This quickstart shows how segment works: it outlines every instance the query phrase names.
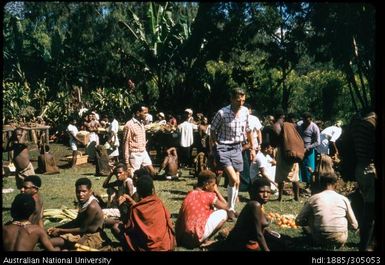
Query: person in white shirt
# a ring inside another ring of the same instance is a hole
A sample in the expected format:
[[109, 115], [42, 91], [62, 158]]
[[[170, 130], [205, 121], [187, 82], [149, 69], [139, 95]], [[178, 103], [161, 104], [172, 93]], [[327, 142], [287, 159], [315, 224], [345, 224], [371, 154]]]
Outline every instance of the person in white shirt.
[[261, 146], [262, 140], [262, 127], [263, 127], [258, 117], [256, 115], [255, 117], [255, 112], [250, 106], [248, 107], [249, 113], [249, 123], [250, 129], [252, 132], [252, 136], [254, 140], [254, 144], [255, 144], [254, 148], [258, 148], [260, 144]]
[[152, 123], [153, 121], [153, 116], [149, 113], [147, 113], [143, 123], [144, 125], [148, 125]]
[[108, 155], [115, 161], [113, 162], [118, 162], [119, 160], [119, 146], [120, 144], [118, 136], [119, 124], [117, 120], [115, 119], [115, 115], [111, 112], [108, 116], [109, 122], [110, 124], [108, 128], [109, 136], [108, 142], [110, 146], [110, 149], [108, 149]]
[[332, 143], [335, 151], [335, 155], [339, 155], [338, 149], [335, 143], [338, 140], [342, 133], [341, 122], [342, 121], [337, 121], [335, 125], [331, 126], [328, 127], [321, 131], [320, 135], [320, 139], [321, 143], [316, 147], [316, 151], [320, 154], [325, 154], [330, 155], [331, 153], [330, 147], [330, 143]]
[[194, 141], [194, 137], [193, 132], [198, 129], [198, 125], [189, 122], [190, 117], [190, 112], [186, 111], [185, 111], [184, 115], [185, 117], [185, 121], [179, 125], [178, 126], [178, 131], [180, 134], [180, 152], [179, 150], [180, 158], [180, 164], [186, 167], [190, 165], [191, 155], [191, 145], [192, 147]]
[[315, 244], [329, 248], [340, 248], [346, 243], [348, 236], [348, 223], [355, 230], [359, 227], [355, 216], [348, 199], [344, 196], [339, 194], [335, 191], [335, 187], [337, 180], [335, 173], [328, 173], [320, 177], [321, 187], [325, 190], [310, 197], [296, 218], [296, 224], [303, 226], [307, 226]]
[[258, 177], [263, 177], [267, 179], [268, 179], [271, 184], [271, 190], [272, 190], [274, 194], [276, 190], [277, 192], [277, 185], [279, 185], [274, 182], [275, 176], [276, 175], [271, 175], [272, 171], [269, 169], [273, 166], [272, 165], [271, 163], [267, 161], [267, 150], [272, 147], [270, 145], [266, 143], [262, 143], [261, 148], [264, 151], [258, 150], [255, 159], [251, 162], [250, 167], [250, 175], [251, 181], [252, 183], [254, 179]]
[[188, 115], [187, 121], [191, 123], [194, 123], [193, 112], [193, 110], [189, 108], [188, 108], [184, 110], [184, 112], [189, 114]]
[[157, 115], [157, 119], [156, 123], [158, 123], [160, 125], [166, 125], [167, 121], [165, 119], [165, 114], [163, 112], [159, 112]]
[[81, 142], [77, 136], [78, 132], [79, 132], [76, 126], [77, 122], [76, 118], [75, 117], [71, 117], [69, 120], [69, 124], [70, 123], [67, 127], [66, 131], [69, 135], [69, 144], [73, 152], [72, 157], [72, 162], [71, 167], [75, 167], [76, 166], [77, 158], [77, 152], [78, 148], [77, 147], [77, 143], [81, 143]]

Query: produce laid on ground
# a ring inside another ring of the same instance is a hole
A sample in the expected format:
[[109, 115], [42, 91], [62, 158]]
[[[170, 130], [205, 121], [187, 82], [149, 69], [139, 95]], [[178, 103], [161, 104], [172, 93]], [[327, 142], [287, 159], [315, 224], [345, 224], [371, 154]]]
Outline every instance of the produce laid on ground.
[[59, 222], [60, 224], [65, 223], [66, 223], [73, 220], [77, 217], [78, 211], [77, 209], [62, 208], [60, 209], [45, 209], [43, 212], [44, 225], [49, 222]]
[[268, 219], [273, 223], [277, 224], [279, 227], [284, 228], [292, 228], [296, 229], [300, 227], [296, 225], [295, 220], [296, 216], [292, 214], [284, 214], [282, 215], [278, 213], [268, 212], [270, 213], [265, 214]]

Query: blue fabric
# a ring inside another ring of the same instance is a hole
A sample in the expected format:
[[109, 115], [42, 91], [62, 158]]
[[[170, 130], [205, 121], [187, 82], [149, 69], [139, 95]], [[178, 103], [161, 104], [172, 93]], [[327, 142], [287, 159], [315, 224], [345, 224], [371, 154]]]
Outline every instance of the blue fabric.
[[305, 153], [304, 159], [303, 160], [300, 164], [300, 179], [302, 182], [306, 182], [307, 184], [311, 184], [312, 179], [312, 175], [308, 170], [307, 168], [310, 167], [313, 171], [314, 173], [315, 169], [315, 150], [313, 147], [312, 149]]
[[243, 162], [242, 152], [242, 148], [241, 144], [228, 145], [224, 144], [217, 144], [215, 148], [215, 158], [217, 163], [221, 169], [225, 168], [226, 167], [231, 166], [235, 169], [234, 170], [238, 172], [242, 172], [244, 167]]

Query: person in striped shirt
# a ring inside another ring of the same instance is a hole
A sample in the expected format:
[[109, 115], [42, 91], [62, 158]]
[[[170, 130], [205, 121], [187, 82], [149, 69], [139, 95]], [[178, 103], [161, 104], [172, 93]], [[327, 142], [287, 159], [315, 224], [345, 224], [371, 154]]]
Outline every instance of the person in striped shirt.
[[146, 134], [144, 124], [145, 119], [148, 113], [148, 107], [138, 104], [133, 106], [134, 116], [124, 125], [123, 134], [123, 142], [124, 158], [124, 162], [128, 167], [133, 169], [132, 172], [133, 172], [141, 168], [142, 166], [146, 168], [153, 177], [154, 177], [156, 173], [153, 167], [151, 159], [146, 149]]

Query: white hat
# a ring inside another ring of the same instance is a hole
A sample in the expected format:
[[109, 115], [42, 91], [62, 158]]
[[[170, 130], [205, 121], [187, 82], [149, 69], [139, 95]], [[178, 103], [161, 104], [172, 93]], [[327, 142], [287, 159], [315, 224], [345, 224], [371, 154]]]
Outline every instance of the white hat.
[[163, 112], [159, 112], [158, 115], [164, 118], [165, 118], [165, 114]]
[[184, 110], [186, 112], [190, 114], [194, 114], [193, 113], [192, 109], [188, 108]]

